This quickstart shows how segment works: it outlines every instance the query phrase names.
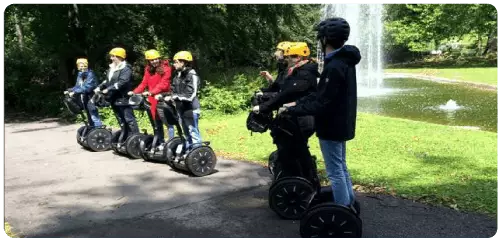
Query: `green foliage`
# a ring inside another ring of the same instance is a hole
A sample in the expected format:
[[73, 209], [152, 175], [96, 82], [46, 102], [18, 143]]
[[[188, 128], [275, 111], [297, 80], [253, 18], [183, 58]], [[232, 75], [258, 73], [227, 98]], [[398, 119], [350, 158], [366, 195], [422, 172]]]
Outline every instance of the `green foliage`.
[[[166, 58], [170, 58], [179, 50], [190, 50], [194, 55], [197, 67], [201, 73], [226, 72], [231, 69], [239, 69], [243, 67], [264, 68], [272, 64], [272, 54], [278, 42], [286, 40], [309, 42], [314, 53], [315, 48], [313, 26], [318, 21], [320, 5], [262, 4], [198, 4], [124, 5], [108, 4], [104, 5], [90, 4], [25, 4], [21, 5], [10, 5], [5, 11], [5, 33], [6, 101], [9, 108], [27, 111], [31, 113], [40, 112], [58, 113], [62, 106], [46, 106], [46, 102], [60, 103], [57, 97], [65, 89], [74, 85], [75, 77], [75, 59], [82, 56], [88, 56], [90, 67], [102, 78], [109, 61], [107, 54], [112, 47], [121, 46], [127, 50], [127, 61], [134, 65], [134, 84], [138, 84], [142, 78], [145, 63], [143, 53], [146, 49], [157, 48]], [[230, 113], [244, 106], [243, 89], [228, 89], [219, 84], [217, 80], [208, 78], [210, 84], [202, 92], [214, 97], [213, 103], [206, 103], [209, 107]], [[231, 103], [223, 104], [222, 100], [233, 94], [237, 96]], [[236, 82], [246, 81], [246, 77], [236, 77], [232, 76], [227, 79]]]
[[266, 82], [263, 78], [259, 76], [259, 71], [256, 69], [237, 69], [230, 71], [228, 71], [216, 76], [208, 76], [206, 85], [201, 94], [200, 103], [203, 109], [212, 110], [216, 111], [220, 113], [231, 114], [244, 110], [248, 110], [250, 107], [250, 98], [255, 91], [264, 86]]
[[[459, 50], [454, 52], [455, 55], [485, 55], [496, 40], [497, 30], [497, 12], [494, 6], [489, 4], [393, 4], [385, 6], [385, 32], [387, 33], [384, 37], [385, 49], [389, 56], [398, 60], [403, 60], [408, 58], [410, 54], [406, 53], [406, 57], [396, 56], [408, 51], [415, 52], [424, 52], [428, 53], [432, 50], [441, 49], [445, 52], [452, 50], [448, 48], [446, 49], [439, 48], [444, 44], [453, 43], [468, 42], [467, 50], [462, 46]], [[463, 38], [470, 38], [471, 35], [474, 39], [472, 43]], [[421, 57], [422, 54], [414, 54], [410, 57]], [[398, 49], [398, 51], [388, 51]]]

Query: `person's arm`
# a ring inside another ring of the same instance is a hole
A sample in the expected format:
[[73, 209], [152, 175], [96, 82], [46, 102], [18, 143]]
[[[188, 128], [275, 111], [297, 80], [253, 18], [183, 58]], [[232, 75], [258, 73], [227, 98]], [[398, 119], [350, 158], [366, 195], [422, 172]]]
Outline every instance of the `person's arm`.
[[131, 68], [126, 67], [126, 68], [121, 69], [118, 78], [117, 82], [107, 88], [107, 90], [119, 90], [126, 84], [131, 81], [132, 76], [132, 72]]
[[82, 89], [82, 93], [91, 93], [98, 85], [98, 80], [96, 75], [91, 71], [90, 70], [87, 74], [87, 76]]
[[84, 92], [82, 86], [81, 88], [78, 84], [78, 82], [81, 77], [82, 73], [78, 73], [75, 85], [74, 87], [70, 88], [71, 92], [74, 92], [76, 94], [80, 94]]
[[339, 68], [334, 68], [328, 71], [327, 78], [329, 80], [326, 84], [323, 90], [318, 90], [314, 99], [311, 95], [311, 97], [304, 98], [298, 101], [295, 106], [290, 107], [287, 109], [287, 113], [298, 116], [309, 115], [316, 115], [321, 113], [325, 111], [326, 107], [330, 104], [334, 97], [338, 94], [340, 87], [340, 81], [344, 80], [345, 78], [344, 72]]
[[290, 101], [293, 96], [299, 93], [307, 91], [311, 86], [313, 78], [315, 82], [315, 77], [311, 75], [307, 75], [305, 76], [301, 76], [301, 79], [295, 80], [292, 86], [280, 92], [273, 98], [259, 105], [259, 111], [265, 112], [269, 112], [278, 108]]
[[106, 88], [107, 88], [109, 80], [108, 81], [109, 69], [106, 73], [105, 71], [105, 79], [96, 87], [99, 88], [101, 90], [105, 89]]
[[147, 85], [148, 80], [150, 76], [149, 74], [148, 67], [146, 67], [144, 71], [144, 73], [143, 78], [141, 82], [133, 91], [134, 94], [138, 94], [143, 92], [145, 89]]

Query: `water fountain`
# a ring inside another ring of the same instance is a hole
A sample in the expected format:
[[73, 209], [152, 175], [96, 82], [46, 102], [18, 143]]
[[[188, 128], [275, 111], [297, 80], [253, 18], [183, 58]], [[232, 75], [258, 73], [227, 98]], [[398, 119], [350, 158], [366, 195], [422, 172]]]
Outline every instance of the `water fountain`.
[[[382, 58], [382, 35], [383, 25], [382, 16], [383, 4], [325, 4], [322, 8], [322, 15], [321, 20], [332, 17], [341, 17], [347, 20], [351, 29], [349, 38], [346, 44], [357, 46], [360, 50], [362, 58], [360, 62], [356, 67], [357, 72], [358, 92], [358, 97], [362, 97], [376, 95], [382, 95], [392, 91], [391, 89], [386, 89], [382, 88], [383, 81]], [[319, 42], [318, 44], [318, 59], [320, 63], [320, 72], [322, 69], [323, 56]]]
[[464, 108], [461, 106], [457, 105], [457, 102], [451, 99], [444, 105], [440, 105], [439, 108], [440, 109], [446, 111], [454, 111]]

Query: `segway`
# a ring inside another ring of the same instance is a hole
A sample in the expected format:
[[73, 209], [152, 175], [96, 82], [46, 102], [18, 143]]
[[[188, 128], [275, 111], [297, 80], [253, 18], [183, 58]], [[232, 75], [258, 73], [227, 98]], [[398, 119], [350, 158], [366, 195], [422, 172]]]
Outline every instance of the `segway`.
[[[170, 164], [167, 157], [167, 147], [168, 142], [162, 141], [156, 136], [147, 136], [142, 139], [140, 143], [141, 157], [146, 161], [165, 163], [166, 164]], [[157, 110], [158, 116], [162, 121], [164, 123], [168, 123], [177, 127], [177, 133], [181, 133], [179, 129], [178, 120], [173, 116], [176, 116], [175, 111], [171, 104], [167, 104], [162, 97], [157, 104]], [[156, 122], [152, 118], [150, 115], [150, 121], [154, 129], [163, 128], [163, 126], [156, 126]], [[175, 137], [176, 140], [177, 144], [182, 143], [180, 137]], [[170, 143], [171, 146], [174, 143]]]
[[[271, 154], [269, 161], [269, 167], [273, 177], [273, 181], [269, 191], [269, 204], [271, 209], [284, 219], [301, 219], [300, 233], [302, 237], [361, 237], [362, 229], [362, 223], [359, 217], [360, 211], [359, 204], [356, 200], [352, 207], [345, 207], [333, 203], [333, 194], [330, 186], [321, 187], [317, 173], [316, 158], [310, 154], [307, 144], [307, 138], [303, 136], [298, 125], [297, 118], [284, 114], [278, 114], [269, 124], [265, 123], [270, 128], [274, 143], [278, 146], [277, 154]], [[259, 122], [254, 117], [252, 121]], [[256, 126], [247, 124], [247, 127]], [[252, 122], [247, 119], [247, 123]]]
[[186, 146], [187, 142], [183, 134], [183, 129], [181, 128], [182, 120], [178, 111], [177, 101], [172, 100], [165, 103], [165, 100], [164, 99], [158, 103], [159, 108], [163, 107], [167, 104], [171, 108], [173, 108], [173, 112], [176, 114], [177, 120], [175, 124], [178, 136], [171, 139], [165, 143], [163, 151], [166, 156], [165, 162], [174, 169], [175, 169], [187, 172], [199, 177], [205, 176], [213, 173], [217, 162], [217, 158], [214, 151], [210, 146], [210, 142], [206, 141], [199, 144], [188, 149]]
[[[146, 130], [143, 130], [143, 133], [134, 133], [130, 134], [125, 131], [127, 123], [123, 122], [120, 125], [120, 130], [116, 131], [113, 135], [111, 142], [111, 146], [113, 150], [117, 153], [130, 157], [133, 159], [140, 159], [141, 157], [140, 142], [144, 137], [148, 135]], [[128, 106], [134, 109], [142, 110], [146, 109], [145, 104], [144, 97], [139, 94], [135, 94], [126, 99], [118, 99], [114, 102], [116, 106]]]
[[84, 103], [83, 99], [81, 99], [81, 103], [76, 99], [78, 95], [82, 98], [84, 97], [78, 94], [71, 96], [67, 93], [65, 93], [64, 103], [69, 111], [76, 116], [81, 115], [85, 126], [81, 126], [77, 131], [76, 139], [78, 144], [87, 149], [89, 149], [95, 152], [100, 152], [110, 150], [111, 146], [111, 138], [112, 134], [111, 129], [106, 129], [105, 125], [97, 127], [93, 126], [90, 126], [86, 119], [84, 112], [84, 110], [88, 116], [87, 106]]

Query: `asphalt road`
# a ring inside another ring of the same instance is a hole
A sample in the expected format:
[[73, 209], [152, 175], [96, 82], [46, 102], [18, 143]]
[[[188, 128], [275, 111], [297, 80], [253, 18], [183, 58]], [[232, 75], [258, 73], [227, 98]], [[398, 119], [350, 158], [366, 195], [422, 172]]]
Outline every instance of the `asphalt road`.
[[[5, 217], [17, 233], [25, 237], [299, 237], [299, 222], [281, 219], [269, 209], [267, 199], [270, 177], [267, 169], [259, 165], [246, 162], [218, 159], [217, 172], [207, 177], [193, 177], [174, 171], [167, 165], [129, 159], [115, 154], [111, 151], [95, 153], [84, 150], [76, 142], [75, 136], [78, 125], [64, 125], [52, 120], [23, 123], [5, 123]], [[388, 196], [357, 194], [362, 207], [363, 237], [491, 237], [496, 234], [497, 221], [483, 215], [458, 212], [452, 209], [429, 206]]]

